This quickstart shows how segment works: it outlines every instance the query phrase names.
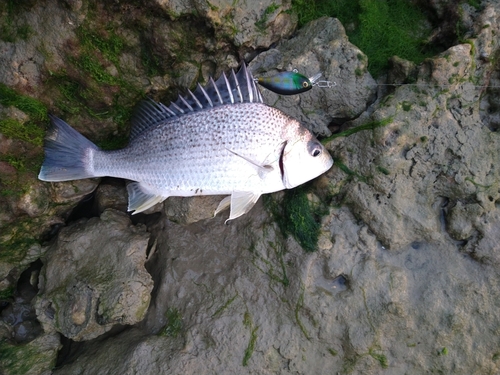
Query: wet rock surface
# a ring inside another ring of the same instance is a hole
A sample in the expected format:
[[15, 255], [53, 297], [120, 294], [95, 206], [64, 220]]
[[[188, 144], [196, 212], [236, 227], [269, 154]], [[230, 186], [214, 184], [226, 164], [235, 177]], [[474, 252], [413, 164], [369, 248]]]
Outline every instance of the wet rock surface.
[[[421, 66], [416, 86], [400, 86], [376, 108], [371, 117], [379, 126], [371, 132], [361, 132], [350, 137], [347, 143], [342, 140], [332, 142], [332, 150], [352, 174], [346, 193], [346, 202], [359, 217], [366, 222], [384, 245], [389, 248], [401, 248], [415, 241], [437, 241], [442, 235], [439, 230], [441, 223], [440, 204], [442, 197], [450, 201], [450, 206], [464, 206], [471, 214], [467, 220], [474, 220], [498, 208], [495, 203], [499, 198], [499, 171], [496, 165], [500, 146], [498, 134], [489, 129], [488, 124], [481, 120], [480, 98], [483, 88], [480, 83], [491, 67], [477, 62], [479, 51], [468, 43], [451, 48], [427, 64]], [[457, 231], [466, 231], [458, 236], [461, 240], [471, 230], [454, 228], [453, 220], [461, 220], [458, 208], [450, 208], [448, 228], [452, 230], [452, 238], [457, 236]], [[431, 84], [419, 85], [424, 77], [430, 77]], [[476, 44], [481, 45], [481, 35]]]
[[[279, 193], [261, 200], [248, 214], [226, 225], [227, 211], [212, 217], [221, 197], [170, 198], [143, 214], [125, 215], [127, 203], [125, 182], [109, 179], [48, 184], [37, 181], [31, 162], [41, 155], [41, 145], [0, 134], [0, 331], [0, 372], [7, 374], [175, 374], [198, 373], [236, 374], [419, 374], [423, 373], [494, 374], [500, 372], [500, 349], [498, 342], [500, 287], [500, 200], [499, 139], [500, 106], [498, 102], [500, 9], [496, 1], [484, 1], [479, 8], [466, 3], [434, 37], [437, 41], [462, 21], [464, 39], [418, 66], [394, 56], [387, 76], [374, 80], [366, 70], [369, 62], [363, 52], [349, 42], [338, 19], [317, 19], [294, 34], [295, 21], [288, 2], [250, 3], [179, 1], [116, 2], [98, 6], [90, 1], [44, 1], [30, 3], [12, 16], [18, 26], [32, 24], [33, 38], [0, 42], [0, 81], [42, 101], [50, 108], [61, 110], [86, 136], [116, 141], [127, 130], [121, 122], [125, 112], [114, 105], [131, 106], [141, 89], [158, 98], [174, 86], [184, 88], [238, 64], [241, 56], [254, 57], [249, 66], [257, 77], [295, 68], [308, 77], [320, 72], [336, 85], [285, 98], [263, 89], [265, 101], [304, 122], [313, 132], [330, 137], [325, 142], [335, 160], [334, 168], [308, 186], [304, 200], [316, 208], [319, 237], [314, 252], [306, 252], [281, 218], [290, 193]], [[0, 106], [0, 116], [30, 126], [30, 115], [11, 106]], [[433, 0], [424, 2], [438, 19], [445, 17], [450, 2]], [[89, 50], [105, 70], [97, 71], [88, 58]], [[70, 102], [72, 94], [82, 103]]]
[[[402, 373], [444, 371], [452, 367], [459, 373], [481, 373], [495, 370], [496, 336], [488, 333], [500, 323], [494, 312], [499, 295], [499, 279], [488, 277], [494, 269], [458, 251], [453, 243], [443, 241], [439, 243], [415, 242], [396, 251], [384, 249], [366, 224], [358, 221], [347, 208], [331, 210], [323, 221], [322, 233], [332, 241], [314, 254], [305, 254], [295, 241], [284, 239], [260, 205], [240, 221], [223, 226], [224, 217], [182, 227], [164, 219], [158, 225], [157, 250], [148, 262], [148, 268], [157, 282], [151, 306], [145, 319], [136, 329], [125, 331], [108, 340], [85, 343], [78, 361], [67, 364], [55, 374], [92, 373], [99, 370], [120, 373], [128, 370], [149, 374], [185, 373], [190, 372], [251, 374], [325, 373], [333, 369], [341, 373]], [[472, 361], [462, 361], [474, 347], [478, 349]]]
[[134, 324], [142, 320], [150, 303], [150, 294], [154, 283], [144, 268], [149, 235], [142, 226], [133, 227], [127, 215], [109, 208], [103, 212], [100, 217], [79, 221], [61, 231], [55, 243], [50, 246], [43, 260], [44, 266], [41, 271], [39, 285], [40, 290], [35, 303], [38, 318], [47, 332], [56, 331], [75, 341], [88, 340], [96, 337], [111, 329], [116, 324]]

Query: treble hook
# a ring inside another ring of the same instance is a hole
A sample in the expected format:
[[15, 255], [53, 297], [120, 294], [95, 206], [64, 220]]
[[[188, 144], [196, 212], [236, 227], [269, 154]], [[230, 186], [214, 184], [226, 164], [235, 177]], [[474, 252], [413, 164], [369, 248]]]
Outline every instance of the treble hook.
[[322, 80], [320, 81], [319, 79], [322, 75], [322, 73], [320, 72], [309, 78], [309, 79], [313, 86], [315, 86], [323, 88], [331, 88], [336, 86], [338, 84], [335, 82]]

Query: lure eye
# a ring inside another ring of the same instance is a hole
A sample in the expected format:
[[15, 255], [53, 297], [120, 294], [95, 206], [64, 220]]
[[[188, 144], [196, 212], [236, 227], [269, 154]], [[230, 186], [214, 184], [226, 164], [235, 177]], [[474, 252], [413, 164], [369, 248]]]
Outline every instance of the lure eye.
[[309, 87], [309, 83], [308, 82], [304, 82], [303, 81], [302, 86], [305, 88]]
[[320, 143], [316, 141], [311, 141], [308, 146], [308, 150], [311, 156], [316, 157], [320, 155], [322, 151], [322, 148]]

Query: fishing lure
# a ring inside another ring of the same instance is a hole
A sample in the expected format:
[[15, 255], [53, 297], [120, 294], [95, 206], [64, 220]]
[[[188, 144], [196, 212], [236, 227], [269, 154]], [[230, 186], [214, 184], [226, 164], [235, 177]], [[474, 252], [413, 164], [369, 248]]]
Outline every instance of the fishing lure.
[[310, 90], [313, 86], [311, 82], [308, 78], [301, 74], [291, 71], [285, 71], [271, 77], [261, 77], [257, 78], [257, 82], [264, 87], [276, 93], [284, 95], [289, 95], [298, 94]]
[[276, 93], [283, 95], [292, 95], [302, 93], [312, 89], [313, 86], [324, 87], [332, 87], [336, 84], [329, 81], [317, 81], [321, 76], [321, 72], [312, 77], [308, 78], [295, 70], [293, 71], [287, 71], [279, 73], [277, 75], [270, 77], [258, 77], [256, 80], [260, 85]]

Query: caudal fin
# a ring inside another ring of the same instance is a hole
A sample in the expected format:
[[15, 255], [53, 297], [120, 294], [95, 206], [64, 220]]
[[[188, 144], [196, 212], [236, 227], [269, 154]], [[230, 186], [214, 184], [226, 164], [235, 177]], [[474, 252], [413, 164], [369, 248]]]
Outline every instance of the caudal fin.
[[72, 128], [64, 121], [54, 116], [50, 116], [52, 125], [47, 133], [44, 144], [45, 158], [38, 177], [40, 180], [45, 181], [57, 182], [96, 177], [92, 171], [92, 154], [99, 148], [82, 135]]

